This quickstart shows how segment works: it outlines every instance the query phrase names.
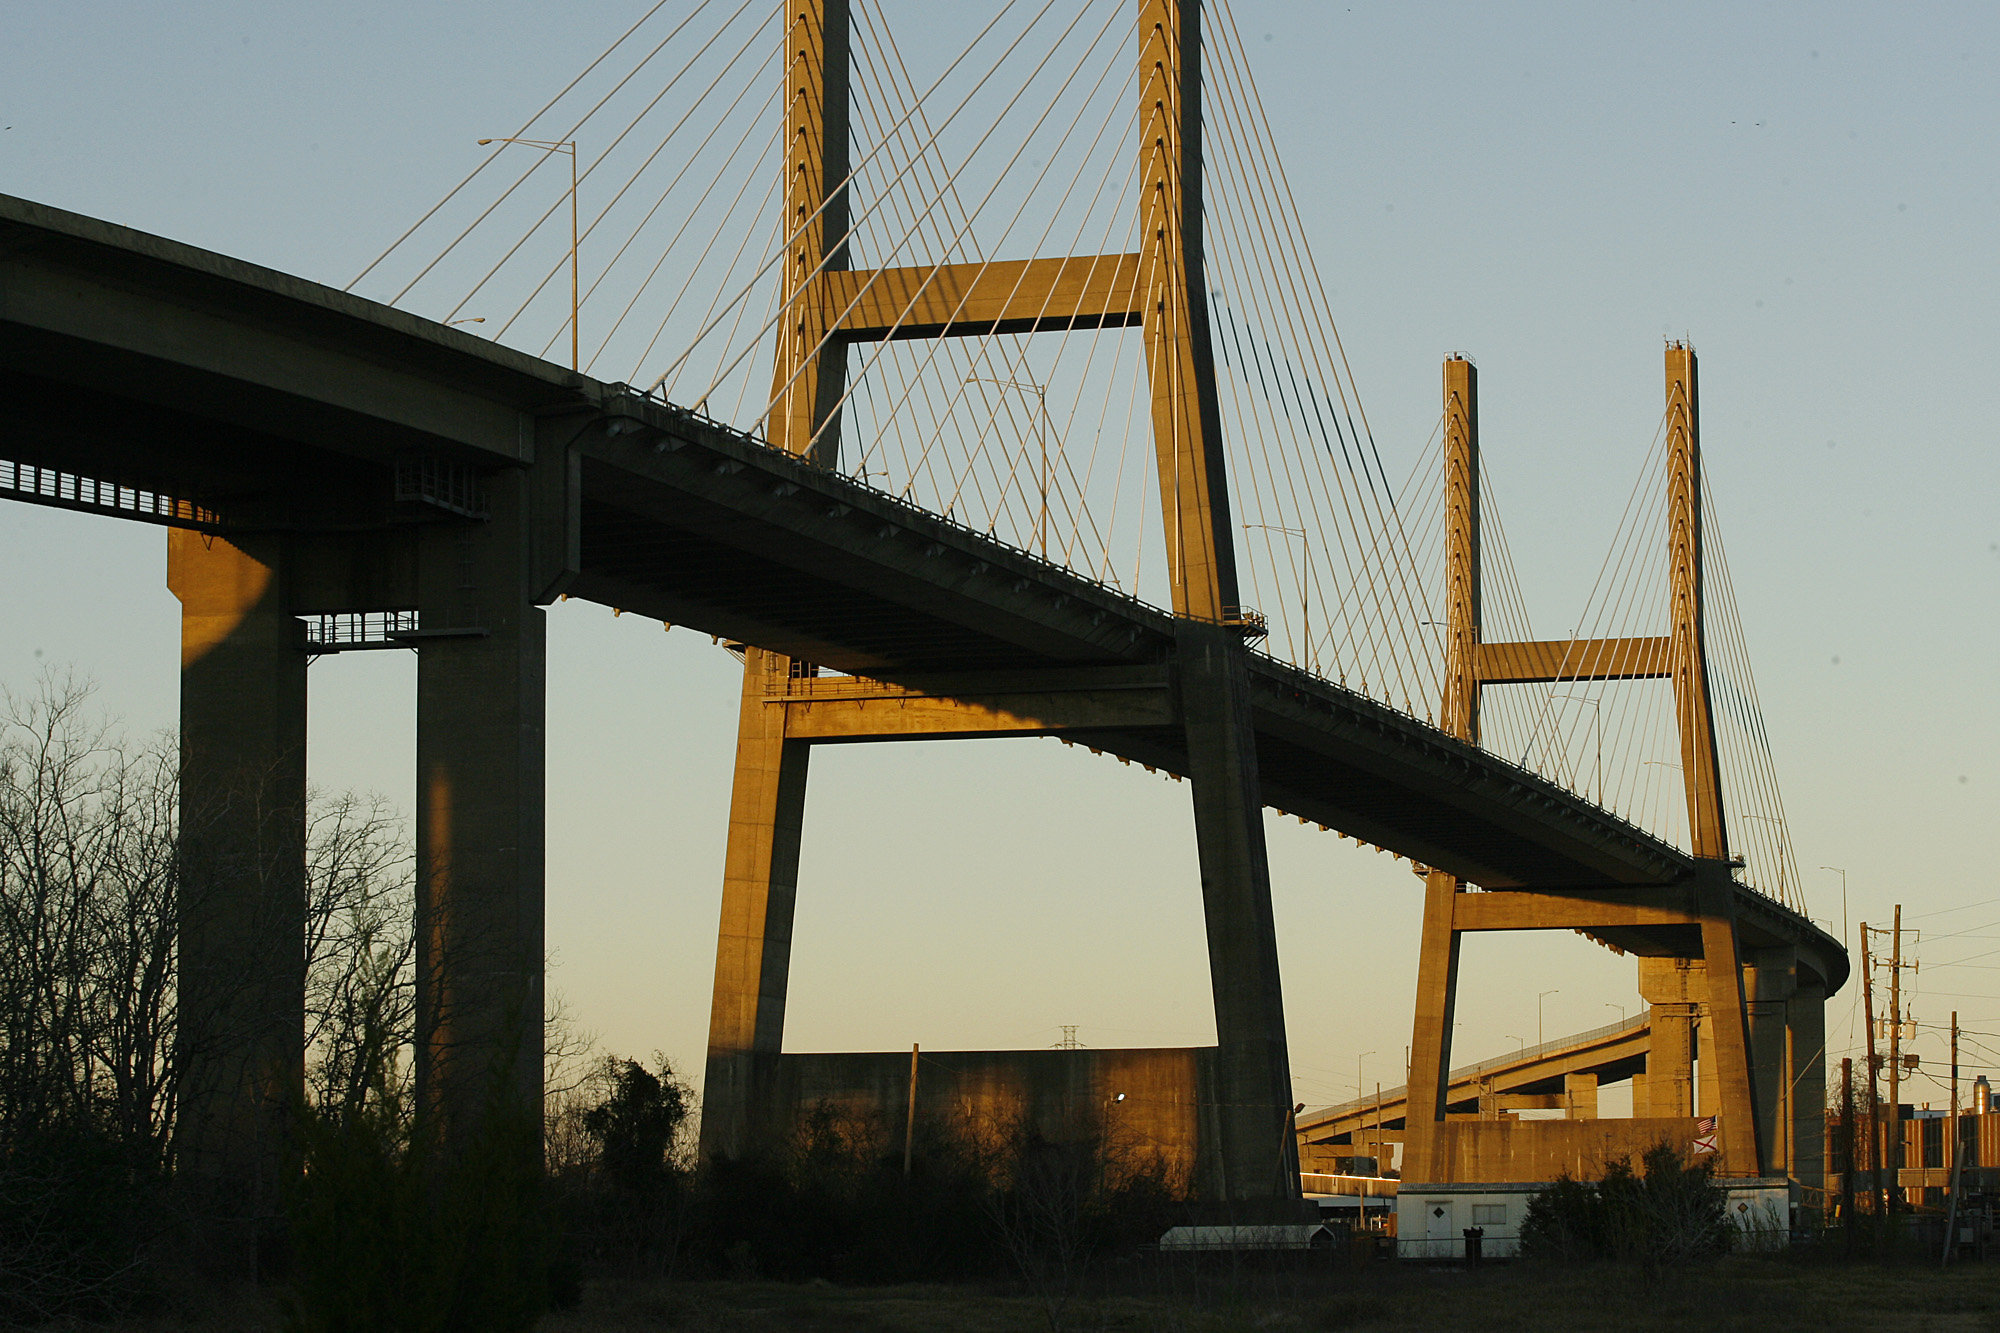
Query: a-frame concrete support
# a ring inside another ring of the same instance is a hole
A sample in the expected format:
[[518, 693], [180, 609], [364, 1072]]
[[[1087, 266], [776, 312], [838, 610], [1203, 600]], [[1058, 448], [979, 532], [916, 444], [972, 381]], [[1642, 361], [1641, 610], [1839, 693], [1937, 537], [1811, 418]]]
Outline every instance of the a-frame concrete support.
[[1676, 703], [1692, 852], [1697, 857], [1709, 1049], [1712, 1053], [1722, 1170], [1735, 1175], [1763, 1175], [1759, 1110], [1767, 1118], [1775, 1113], [1770, 1104], [1759, 1108], [1752, 1095], [1748, 1020], [1737, 931], [1705, 649], [1701, 519], [1701, 486], [1697, 367], [1693, 348], [1684, 343], [1670, 343], [1665, 351], [1668, 527], [1671, 611], [1669, 663]]
[[[1478, 654], [1481, 631], [1479, 533], [1477, 370], [1469, 360], [1454, 356], [1444, 363], [1444, 431], [1446, 504], [1447, 654], [1441, 729], [1468, 741], [1477, 741], [1479, 694]], [[1449, 1083], [1460, 947], [1455, 911], [1464, 886], [1450, 872], [1427, 870], [1408, 1090], [1403, 1176], [1416, 1182], [1433, 1180], [1441, 1162], [1446, 1089]]]
[[737, 1157], [755, 1143], [750, 1116], [761, 1106], [782, 1041], [810, 743], [786, 737], [787, 711], [766, 704], [773, 692], [770, 675], [791, 671], [790, 658], [750, 647], [746, 652], [736, 764], [731, 802], [701, 1129], [703, 1152]]
[[[1463, 929], [1662, 928], [1696, 944], [1690, 956], [1641, 958], [1640, 990], [1654, 1011], [1654, 1051], [1635, 1100], [1636, 1116], [1716, 1115], [1723, 1173], [1756, 1176], [1778, 1164], [1821, 1172], [1818, 1135], [1800, 1132], [1790, 1098], [1794, 1083], [1821, 1081], [1799, 1064], [1800, 1036], [1811, 1042], [1806, 1061], [1824, 1061], [1817, 1017], [1791, 1011], [1797, 983], [1774, 960], [1759, 967], [1744, 958], [1737, 930], [1703, 635], [1698, 400], [1694, 352], [1682, 343], [1666, 349], [1670, 622], [1668, 634], [1652, 638], [1489, 644], [1480, 639], [1476, 372], [1461, 357], [1445, 362], [1448, 642], [1441, 727], [1476, 742], [1480, 691], [1485, 685], [1569, 680], [1670, 678], [1675, 692], [1692, 846], [1699, 868], [1691, 886], [1616, 891], [1514, 891], [1467, 896], [1450, 875], [1429, 871], [1412, 1042], [1404, 1178], [1422, 1182], [1444, 1166], [1445, 1104], [1460, 936]], [[1699, 1090], [1694, 1076], [1697, 1035], [1702, 1059]]]
[[[786, 713], [763, 705], [775, 679], [817, 675], [817, 668], [752, 646], [746, 647], [737, 757], [732, 791], [701, 1129], [703, 1153], [737, 1155], [753, 1147], [754, 1116], [771, 1067], [781, 1049], [809, 748], [785, 738]], [[783, 9], [786, 108], [783, 213], [788, 234], [781, 284], [781, 319], [766, 436], [774, 446], [837, 467], [840, 441], [837, 407], [845, 380], [846, 342], [828, 338], [824, 303], [816, 298], [817, 284], [846, 269], [850, 14], [847, 0], [792, 0]]]
[[1212, 1110], [1220, 1148], [1207, 1185], [1221, 1199], [1254, 1206], [1296, 1200], [1298, 1181], [1279, 973], [1202, 263], [1199, 0], [1138, 0], [1141, 113], [1141, 253], [852, 271], [846, 249], [847, 2], [795, 0], [786, 9], [788, 141], [785, 211], [791, 229], [769, 435], [773, 444], [830, 466], [837, 462], [845, 347], [850, 341], [1140, 325], [1145, 345], [1178, 634], [1171, 678], [1155, 682], [1035, 677], [910, 683], [895, 709], [869, 708], [870, 698], [819, 687], [817, 668], [748, 648], [709, 1048], [702, 1148], [714, 1154], [748, 1150], [768, 1071], [780, 1052], [809, 741], [1058, 731], [1069, 725], [1182, 724], [1188, 749], [1219, 1042]]

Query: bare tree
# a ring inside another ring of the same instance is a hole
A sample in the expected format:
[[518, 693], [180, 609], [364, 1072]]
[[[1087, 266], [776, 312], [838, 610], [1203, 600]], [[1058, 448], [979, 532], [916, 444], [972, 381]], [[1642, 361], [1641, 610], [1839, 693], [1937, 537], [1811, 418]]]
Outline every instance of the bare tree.
[[1134, 1210], [1150, 1216], [1148, 1205], [1163, 1202], [1183, 1189], [1158, 1155], [1104, 1123], [1102, 1116], [1070, 1115], [1053, 1136], [1024, 1116], [979, 1134], [996, 1187], [984, 1198], [988, 1219], [1019, 1274], [1039, 1302], [1048, 1329], [1058, 1333], [1085, 1275], [1119, 1230], [1120, 1214]]
[[309, 794], [305, 921], [307, 1098], [316, 1113], [346, 1117], [367, 1109], [387, 1109], [399, 1115], [408, 1102], [414, 1024], [414, 861], [406, 825], [381, 797], [347, 793], [331, 798]]
[[177, 1000], [172, 943], [177, 886], [174, 747], [164, 739], [134, 750], [87, 710], [89, 689], [72, 678], [50, 676], [32, 699], [0, 691], [0, 1128], [11, 1141], [57, 1129], [93, 1128], [166, 1164], [174, 1105], [173, 1035]]
[[[188, 1061], [206, 1055], [186, 1040], [190, 1031], [227, 1045], [214, 1016], [240, 1011], [231, 994], [204, 995], [193, 1002], [215, 1009], [193, 1014], [178, 969], [178, 939], [193, 904], [181, 821], [201, 817], [181, 807], [179, 747], [170, 735], [131, 744], [93, 708], [90, 687], [70, 674], [49, 674], [27, 696], [0, 689], [0, 1293], [36, 1291], [30, 1314], [89, 1297], [125, 1270], [160, 1218], [141, 1196], [173, 1170], [179, 1085]], [[381, 799], [344, 795], [310, 801], [304, 924], [306, 1095], [313, 1110], [347, 1117], [362, 1108], [387, 1110], [392, 1124], [403, 1114], [412, 1032], [413, 887], [408, 829]]]

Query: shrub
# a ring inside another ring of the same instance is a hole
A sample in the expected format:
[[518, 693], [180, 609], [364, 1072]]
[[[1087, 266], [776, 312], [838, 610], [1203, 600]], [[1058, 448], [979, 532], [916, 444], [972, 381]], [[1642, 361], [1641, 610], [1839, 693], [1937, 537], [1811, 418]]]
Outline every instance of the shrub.
[[1729, 1249], [1733, 1236], [1721, 1190], [1714, 1185], [1710, 1163], [1690, 1164], [1669, 1144], [1662, 1142], [1647, 1150], [1636, 1173], [1628, 1156], [1609, 1162], [1602, 1180], [1582, 1182], [1563, 1174], [1531, 1199], [1521, 1234], [1522, 1256], [1554, 1263], [1576, 1263], [1607, 1260], [1638, 1263], [1648, 1267], [1679, 1265], [1721, 1254]]
[[548, 1304], [552, 1249], [542, 1194], [534, 1125], [513, 1125], [504, 1115], [493, 1115], [472, 1139], [442, 1153], [387, 1107], [346, 1116], [307, 1112], [301, 1132], [305, 1167], [294, 1188], [289, 1216], [294, 1255], [291, 1325], [305, 1333], [500, 1333], [531, 1329]]

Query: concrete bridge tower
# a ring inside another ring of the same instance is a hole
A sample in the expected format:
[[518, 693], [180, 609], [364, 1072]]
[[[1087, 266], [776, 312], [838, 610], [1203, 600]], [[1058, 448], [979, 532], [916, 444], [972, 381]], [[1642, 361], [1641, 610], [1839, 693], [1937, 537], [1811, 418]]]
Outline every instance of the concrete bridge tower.
[[[1291, 1091], [1226, 478], [1203, 274], [1200, 0], [1138, 0], [1141, 249], [1138, 253], [854, 272], [847, 244], [848, 0], [794, 0], [786, 9], [785, 277], [768, 436], [774, 444], [833, 468], [841, 447], [839, 403], [848, 344], [919, 328], [943, 336], [1137, 325], [1144, 343], [1176, 628], [1173, 675], [1188, 756], [1218, 1035], [1206, 1101], [1215, 1127], [1206, 1191], [1222, 1200], [1278, 1205], [1299, 1195], [1295, 1151], [1288, 1131]], [[710, 1154], [753, 1151], [772, 1103], [782, 1036], [809, 747], [772, 695], [809, 693], [820, 671], [813, 664], [747, 648], [707, 1069], [703, 1146]], [[982, 732], [964, 693], [933, 687], [929, 721], [878, 738]], [[980, 693], [1047, 692], [1050, 681], [1030, 673], [1010, 682], [982, 681]], [[1074, 694], [1062, 706], [1068, 721], [1087, 722]]]

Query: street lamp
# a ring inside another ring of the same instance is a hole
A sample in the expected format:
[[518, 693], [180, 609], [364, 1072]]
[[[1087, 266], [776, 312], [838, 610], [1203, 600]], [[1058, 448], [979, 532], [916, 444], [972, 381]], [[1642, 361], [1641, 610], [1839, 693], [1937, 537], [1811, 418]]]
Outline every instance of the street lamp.
[[1050, 420], [1046, 405], [1046, 386], [1030, 381], [979, 376], [967, 376], [965, 383], [987, 383], [1020, 391], [1031, 391], [1036, 395], [1038, 407], [1035, 422], [1035, 432], [1040, 454], [1040, 500], [1037, 523], [1036, 544], [1042, 559], [1047, 560], [1047, 529], [1050, 482], [1048, 441], [1043, 425]]
[[1525, 1038], [1514, 1034], [1504, 1034], [1507, 1038], [1517, 1040], [1517, 1056], [1523, 1053], [1525, 1049]]
[[1822, 865], [1817, 868], [1832, 871], [1841, 876], [1843, 913], [1842, 922], [1843, 929], [1842, 944], [1846, 945], [1848, 938], [1847, 874], [1844, 868], [1828, 865]]
[[[1367, 1055], [1377, 1053], [1374, 1049], [1357, 1054], [1357, 1106], [1365, 1097], [1365, 1089], [1362, 1079], [1363, 1061]], [[1377, 1103], [1378, 1127], [1379, 1131], [1379, 1096]], [[1362, 1113], [1357, 1110], [1357, 1119], [1359, 1120]]]
[[580, 304], [579, 263], [577, 144], [573, 141], [545, 141], [514, 137], [478, 139], [479, 145], [512, 144], [541, 148], [547, 153], [562, 152], [570, 156], [572, 171], [570, 194], [571, 247], [570, 256], [572, 297], [571, 334], [573, 371], [580, 370], [579, 308]]
[[1620, 1017], [1621, 1026], [1626, 1021], [1627, 1011], [1625, 1006], [1616, 1004], [1612, 1002], [1604, 1002], [1605, 1007], [1612, 1007], [1618, 1010]]
[[1559, 988], [1542, 992], [1538, 995], [1537, 1012], [1537, 1041], [1539, 1047], [1543, 1042], [1542, 1007], [1546, 995], [1560, 993]]
[[1601, 716], [1601, 700], [1593, 697], [1570, 694], [1559, 694], [1551, 697], [1587, 704], [1593, 708], [1593, 738], [1595, 753], [1594, 801], [1602, 806], [1602, 753], [1600, 720]]
[[1308, 669], [1317, 671], [1314, 639], [1309, 627], [1309, 601], [1307, 532], [1303, 529], [1262, 523], [1246, 523], [1242, 525], [1245, 530], [1263, 530], [1299, 540], [1300, 548], [1298, 568], [1299, 595], [1301, 604], [1300, 617], [1300, 634], [1304, 636]]

